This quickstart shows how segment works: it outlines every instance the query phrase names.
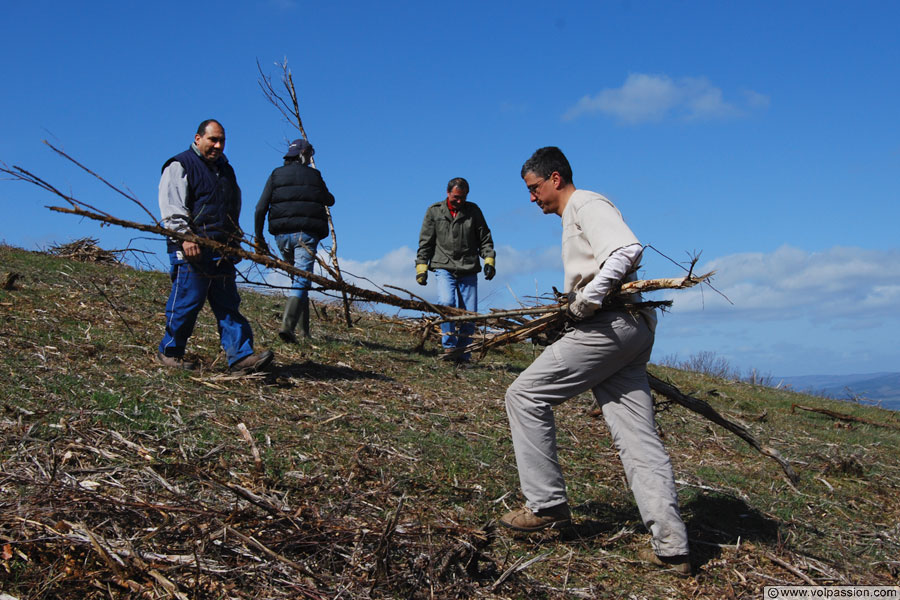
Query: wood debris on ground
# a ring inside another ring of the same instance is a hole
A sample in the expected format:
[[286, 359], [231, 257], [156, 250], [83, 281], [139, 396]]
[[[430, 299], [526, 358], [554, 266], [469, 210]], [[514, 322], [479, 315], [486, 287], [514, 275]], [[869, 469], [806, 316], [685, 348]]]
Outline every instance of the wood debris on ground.
[[124, 251], [118, 251], [104, 250], [98, 246], [98, 241], [96, 238], [84, 237], [65, 244], [51, 246], [47, 251], [51, 255], [83, 262], [117, 264], [121, 263], [120, 256]]

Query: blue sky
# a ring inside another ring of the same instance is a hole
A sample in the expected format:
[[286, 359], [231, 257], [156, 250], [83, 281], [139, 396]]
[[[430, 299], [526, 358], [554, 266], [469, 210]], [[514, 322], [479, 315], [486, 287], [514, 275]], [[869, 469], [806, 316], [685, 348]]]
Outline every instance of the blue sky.
[[[752, 368], [774, 376], [900, 371], [900, 248], [896, 231], [900, 218], [900, 35], [900, 4], [893, 2], [453, 2], [306, 2], [286, 0], [78, 4], [36, 0], [5, 5], [0, 27], [4, 91], [0, 98], [0, 161], [30, 170], [77, 197], [124, 219], [147, 221], [146, 214], [49, 151], [40, 141], [47, 139], [113, 183], [129, 189], [155, 213], [159, 170], [164, 160], [187, 147], [200, 120], [215, 117], [226, 126], [228, 154], [244, 193], [243, 227], [252, 232], [252, 210], [268, 175], [296, 133], [267, 102], [257, 86], [257, 58], [271, 76], [280, 74], [274, 63], [287, 57], [299, 93], [304, 124], [316, 151], [316, 162], [337, 199], [333, 212], [344, 270], [436, 298], [434, 283], [423, 289], [414, 284], [414, 254], [424, 209], [443, 197], [447, 179], [463, 175], [493, 230], [499, 276], [480, 285], [481, 307], [510, 307], [562, 284], [559, 218], [542, 214], [529, 200], [518, 169], [536, 147], [557, 144], [570, 158], [578, 185], [612, 198], [640, 239], [680, 263], [699, 251], [701, 269], [717, 268], [716, 286], [730, 302], [710, 290], [655, 295], [676, 300], [673, 310], [661, 319], [653, 361], [711, 351], [744, 372]], [[34, 250], [89, 235], [105, 247], [162, 250], [163, 242], [46, 210], [57, 198], [22, 182], [0, 181], [0, 241]], [[651, 251], [643, 277], [677, 275], [678, 267]]]

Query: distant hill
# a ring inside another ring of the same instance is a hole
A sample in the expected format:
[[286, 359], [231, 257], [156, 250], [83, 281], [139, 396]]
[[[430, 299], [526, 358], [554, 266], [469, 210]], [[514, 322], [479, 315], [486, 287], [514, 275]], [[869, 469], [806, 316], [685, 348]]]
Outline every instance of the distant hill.
[[863, 403], [879, 405], [884, 408], [895, 410], [900, 410], [900, 373], [892, 372], [857, 374], [839, 376], [833, 375], [819, 375], [797, 376], [774, 378], [774, 383], [790, 387], [797, 391], [842, 400], [857, 400]]

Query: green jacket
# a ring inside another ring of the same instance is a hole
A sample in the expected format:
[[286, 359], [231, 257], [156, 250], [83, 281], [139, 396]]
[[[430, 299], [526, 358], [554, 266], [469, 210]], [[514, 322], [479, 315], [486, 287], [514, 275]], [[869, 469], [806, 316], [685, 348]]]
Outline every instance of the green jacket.
[[491, 233], [480, 209], [476, 204], [467, 201], [461, 208], [454, 219], [451, 215], [445, 199], [430, 206], [426, 212], [420, 234], [416, 264], [427, 264], [430, 270], [443, 269], [458, 275], [466, 275], [479, 272], [481, 268], [479, 257], [492, 259], [495, 255]]

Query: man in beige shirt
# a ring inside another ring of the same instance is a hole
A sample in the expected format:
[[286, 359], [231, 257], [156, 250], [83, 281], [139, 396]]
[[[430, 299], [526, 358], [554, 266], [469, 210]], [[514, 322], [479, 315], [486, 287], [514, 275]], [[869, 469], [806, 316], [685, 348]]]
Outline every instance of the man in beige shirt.
[[656, 320], [653, 310], [631, 311], [602, 305], [607, 294], [620, 281], [634, 279], [643, 248], [614, 205], [601, 195], [574, 187], [571, 168], [564, 154], [556, 146], [538, 149], [523, 166], [521, 174], [533, 201], [546, 213], [561, 216], [563, 226], [562, 249], [570, 324], [564, 336], [551, 345], [516, 379], [506, 392], [506, 405], [525, 506], [501, 517], [500, 524], [515, 530], [529, 532], [570, 524], [571, 514], [557, 451], [554, 406], [591, 389], [607, 423], [643, 520], [652, 535], [651, 547], [640, 552], [640, 558], [684, 576], [691, 573], [686, 529], [680, 515], [670, 459], [657, 434], [646, 366], [651, 354]]

